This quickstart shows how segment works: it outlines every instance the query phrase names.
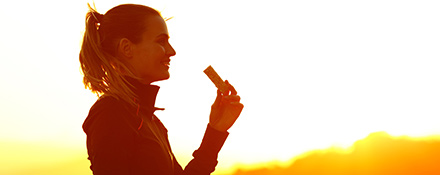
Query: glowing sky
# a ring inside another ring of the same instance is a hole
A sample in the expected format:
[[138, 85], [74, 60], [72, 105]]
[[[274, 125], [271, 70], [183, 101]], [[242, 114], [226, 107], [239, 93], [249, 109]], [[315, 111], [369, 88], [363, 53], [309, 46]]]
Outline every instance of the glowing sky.
[[[228, 167], [238, 162], [249, 163], [275, 159], [286, 160], [307, 150], [335, 145], [346, 146], [374, 131], [385, 131], [394, 135], [410, 135], [414, 136], [440, 134], [440, 15], [440, 1], [394, 0], [379, 0], [361, 1], [341, 0], [279, 1], [226, 0], [215, 2], [199, 0], [181, 1], [177, 0], [117, 1], [95, 0], [98, 12], [103, 13], [114, 6], [123, 3], [139, 3], [151, 6], [162, 12], [163, 16], [174, 18], [167, 22], [171, 37], [170, 41], [178, 54], [172, 58], [169, 80], [157, 83], [161, 86], [156, 105], [167, 109], [156, 113], [168, 129], [172, 147], [182, 165], [187, 163], [192, 153], [199, 145], [208, 120], [209, 111], [216, 94], [215, 87], [202, 72], [208, 65], [212, 65], [223, 79], [227, 79], [235, 86], [245, 106], [241, 116], [230, 130], [230, 136], [220, 154], [220, 167]], [[81, 125], [96, 97], [83, 87], [79, 66], [78, 57], [88, 0], [57, 1], [53, 0], [32, 1], [4, 1], [0, 7], [0, 83], [0, 142], [35, 142], [85, 150], [85, 135], [82, 131]]]

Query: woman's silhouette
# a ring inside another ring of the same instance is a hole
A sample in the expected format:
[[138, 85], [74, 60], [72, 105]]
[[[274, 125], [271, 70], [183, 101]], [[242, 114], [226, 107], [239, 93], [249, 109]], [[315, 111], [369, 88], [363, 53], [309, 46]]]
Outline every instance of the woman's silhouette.
[[210, 120], [200, 147], [193, 154], [193, 159], [184, 169], [177, 163], [169, 144], [166, 129], [153, 112], [160, 108], [155, 108], [155, 100], [159, 87], [149, 84], [156, 81], [165, 80], [169, 78], [170, 57], [174, 56], [176, 52], [168, 41], [169, 37], [165, 21], [157, 11], [147, 6], [132, 4], [125, 4], [114, 7], [103, 15], [91, 8], [86, 17], [86, 29], [80, 53], [80, 62], [84, 77], [84, 85], [92, 91], [101, 96], [92, 107], [83, 125], [83, 129], [87, 135], [87, 146], [91, 169], [95, 175], [109, 175], [113, 174], [128, 175], [170, 175], [187, 174], [196, 175], [209, 174], [214, 171], [217, 161], [217, 155], [228, 135], [227, 131], [233, 124], [238, 117], [243, 107], [235, 89], [226, 81], [230, 91], [223, 94], [217, 90], [217, 97], [211, 109]]

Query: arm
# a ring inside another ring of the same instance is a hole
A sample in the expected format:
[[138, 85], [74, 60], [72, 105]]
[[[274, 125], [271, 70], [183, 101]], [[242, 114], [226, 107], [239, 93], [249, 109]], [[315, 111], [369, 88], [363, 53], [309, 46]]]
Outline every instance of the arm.
[[[203, 139], [201, 144], [199, 148], [193, 154], [194, 158], [190, 161], [181, 174], [186, 175], [209, 175], [214, 171], [217, 164], [217, 157], [219, 152], [229, 133], [225, 132], [221, 132], [214, 129], [208, 125]], [[175, 174], [180, 174], [179, 172]]]
[[[224, 95], [219, 89], [217, 92], [217, 97], [211, 109], [210, 120], [205, 133], [204, 137], [200, 146], [193, 154], [194, 159], [189, 162], [182, 174], [187, 175], [209, 175], [214, 171], [217, 164], [217, 158], [218, 154], [224, 143], [229, 133], [227, 131], [235, 122], [239, 116], [243, 108], [243, 104], [240, 103], [240, 98], [237, 94], [236, 90], [231, 86], [227, 80], [228, 91]], [[231, 93], [229, 96], [229, 91]]]

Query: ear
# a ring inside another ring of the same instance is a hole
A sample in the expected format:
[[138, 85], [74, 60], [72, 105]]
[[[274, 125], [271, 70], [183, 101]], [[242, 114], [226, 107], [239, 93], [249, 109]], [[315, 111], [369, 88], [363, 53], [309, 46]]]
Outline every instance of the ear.
[[118, 54], [124, 58], [131, 59], [133, 56], [133, 46], [134, 46], [132, 42], [126, 38], [122, 38], [119, 42], [118, 50]]

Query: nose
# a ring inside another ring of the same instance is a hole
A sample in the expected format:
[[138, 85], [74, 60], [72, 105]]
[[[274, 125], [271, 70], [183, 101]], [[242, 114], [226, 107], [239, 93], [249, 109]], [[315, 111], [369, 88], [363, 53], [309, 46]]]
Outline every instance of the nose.
[[172, 56], [176, 55], [176, 51], [174, 49], [171, 45], [172, 44], [168, 44], [169, 46], [167, 49], [167, 55], [171, 57]]

